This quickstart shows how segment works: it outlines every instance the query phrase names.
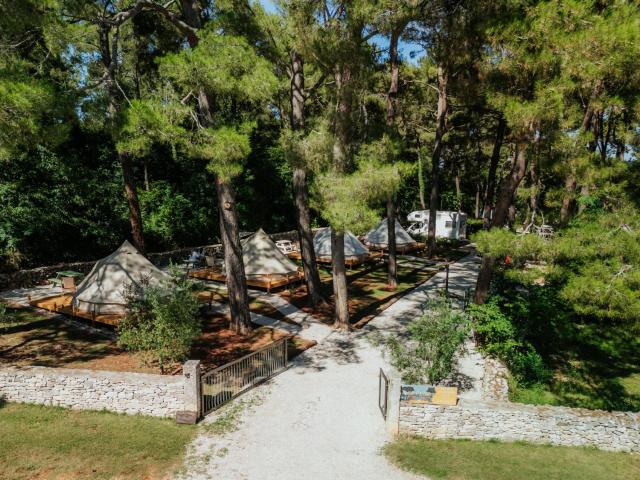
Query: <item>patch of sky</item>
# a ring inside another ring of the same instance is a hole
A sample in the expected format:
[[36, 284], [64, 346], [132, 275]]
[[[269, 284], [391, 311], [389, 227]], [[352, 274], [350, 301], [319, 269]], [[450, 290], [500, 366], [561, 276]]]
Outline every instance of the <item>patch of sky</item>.
[[[417, 64], [421, 58], [425, 55], [425, 51], [423, 47], [417, 43], [400, 39], [398, 48], [401, 59], [413, 64]], [[388, 54], [389, 42], [389, 38], [383, 35], [376, 35], [369, 39], [369, 41], [373, 46], [374, 44], [381, 54], [381, 60], [385, 60]], [[259, 2], [266, 12], [273, 14], [280, 14], [281, 12], [277, 0], [258, 0]]]

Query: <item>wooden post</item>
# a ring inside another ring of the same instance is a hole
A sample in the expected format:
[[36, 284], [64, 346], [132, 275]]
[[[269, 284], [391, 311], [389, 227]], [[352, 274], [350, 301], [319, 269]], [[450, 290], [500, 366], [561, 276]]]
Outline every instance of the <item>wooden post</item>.
[[448, 262], [445, 267], [446, 274], [445, 285], [445, 292], [447, 297], [448, 297], [449, 281], [449, 268], [450, 264]]

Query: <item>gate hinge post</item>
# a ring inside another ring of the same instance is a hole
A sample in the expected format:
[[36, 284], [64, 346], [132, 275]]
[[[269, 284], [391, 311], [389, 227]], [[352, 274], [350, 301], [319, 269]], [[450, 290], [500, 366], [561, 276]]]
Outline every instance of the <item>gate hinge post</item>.
[[184, 396], [184, 401], [183, 410], [189, 412], [195, 413], [197, 419], [201, 418], [202, 414], [201, 376], [201, 364], [200, 360], [189, 360], [183, 364]]

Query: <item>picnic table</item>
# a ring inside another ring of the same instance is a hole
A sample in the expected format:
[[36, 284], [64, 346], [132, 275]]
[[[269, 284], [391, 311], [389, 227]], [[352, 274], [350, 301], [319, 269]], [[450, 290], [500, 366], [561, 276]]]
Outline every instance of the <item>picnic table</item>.
[[80, 272], [68, 270], [63, 270], [65, 271], [60, 271], [56, 272], [56, 277], [46, 279], [54, 286], [59, 286], [64, 287], [64, 278], [71, 278], [75, 280], [80, 278], [84, 276], [84, 274]]

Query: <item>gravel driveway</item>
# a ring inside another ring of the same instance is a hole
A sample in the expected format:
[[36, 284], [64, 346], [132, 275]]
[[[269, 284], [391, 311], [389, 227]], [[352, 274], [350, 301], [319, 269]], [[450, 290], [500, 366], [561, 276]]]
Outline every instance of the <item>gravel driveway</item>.
[[[440, 274], [406, 295], [370, 323], [368, 327], [355, 333], [347, 334], [332, 331], [327, 327], [315, 325], [310, 329], [326, 328], [324, 339], [316, 346], [296, 358], [289, 369], [243, 398], [243, 402], [254, 403], [240, 414], [236, 430], [222, 435], [203, 431], [192, 445], [185, 464], [186, 469], [179, 479], [264, 480], [382, 480], [419, 478], [397, 469], [387, 462], [380, 450], [390, 438], [378, 407], [378, 373], [380, 368], [390, 369], [379, 348], [365, 338], [374, 330], [388, 331], [400, 330], [407, 321], [419, 314], [420, 304], [445, 281]], [[473, 254], [459, 261], [451, 270], [450, 287], [462, 289], [474, 283], [477, 270], [477, 260]], [[216, 417], [211, 415], [204, 424], [214, 422]]]

